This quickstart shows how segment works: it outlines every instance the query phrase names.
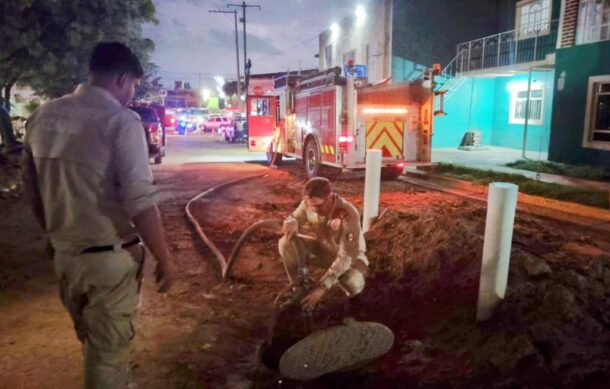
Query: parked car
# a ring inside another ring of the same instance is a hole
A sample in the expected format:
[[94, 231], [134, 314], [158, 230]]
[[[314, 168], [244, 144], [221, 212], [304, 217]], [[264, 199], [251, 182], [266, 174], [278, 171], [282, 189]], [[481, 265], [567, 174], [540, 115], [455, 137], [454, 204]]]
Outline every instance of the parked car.
[[160, 164], [165, 155], [166, 145], [166, 134], [165, 129], [155, 109], [151, 107], [139, 106], [132, 106], [134, 105], [128, 107], [138, 115], [142, 123], [148, 143], [149, 149], [149, 158], [153, 158], [155, 164]]
[[207, 110], [202, 108], [186, 108], [178, 111], [177, 116], [178, 121], [177, 126], [177, 130], [179, 134], [184, 135], [190, 132], [195, 132], [203, 128], [203, 123], [208, 119]]
[[226, 129], [230, 128], [234, 128], [234, 123], [229, 117], [223, 116], [213, 116], [203, 123], [204, 132], [223, 133]]
[[166, 129], [172, 132], [176, 131], [176, 128], [178, 124], [176, 114], [172, 111], [165, 110], [165, 117], [163, 121], [163, 124]]

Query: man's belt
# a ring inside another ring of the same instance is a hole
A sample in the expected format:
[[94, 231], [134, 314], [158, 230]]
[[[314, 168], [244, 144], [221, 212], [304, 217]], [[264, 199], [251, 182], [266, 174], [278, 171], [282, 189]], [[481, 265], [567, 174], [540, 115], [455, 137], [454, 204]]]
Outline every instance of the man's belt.
[[[113, 251], [115, 247], [114, 245], [107, 245], [103, 246], [94, 246], [86, 248], [81, 251], [81, 254], [96, 253], [109, 251]], [[141, 241], [139, 237], [132, 240], [121, 245], [121, 248], [127, 248], [135, 245], [140, 243]]]

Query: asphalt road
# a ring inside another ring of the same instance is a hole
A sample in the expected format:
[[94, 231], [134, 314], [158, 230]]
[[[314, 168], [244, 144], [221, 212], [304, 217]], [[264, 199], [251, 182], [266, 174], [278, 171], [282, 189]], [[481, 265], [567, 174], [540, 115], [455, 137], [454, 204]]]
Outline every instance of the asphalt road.
[[194, 135], [168, 135], [166, 155], [161, 164], [176, 165], [194, 163], [217, 163], [236, 162], [259, 161], [265, 161], [266, 157], [265, 153], [257, 152], [248, 152], [246, 143], [234, 144], [227, 143], [224, 139], [217, 135], [204, 134], [196, 134]]

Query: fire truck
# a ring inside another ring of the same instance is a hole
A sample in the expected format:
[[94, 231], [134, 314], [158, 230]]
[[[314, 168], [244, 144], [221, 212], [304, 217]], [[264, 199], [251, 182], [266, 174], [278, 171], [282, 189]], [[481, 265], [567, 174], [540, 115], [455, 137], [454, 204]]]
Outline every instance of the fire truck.
[[319, 175], [323, 166], [345, 169], [365, 169], [366, 149], [378, 149], [382, 151], [382, 175], [386, 178], [397, 178], [407, 165], [422, 165], [430, 163], [434, 92], [421, 81], [370, 86], [358, 79], [341, 77], [341, 68], [334, 68], [303, 78], [286, 76], [275, 79], [275, 89], [269, 95], [248, 95], [247, 108], [248, 151], [265, 151], [270, 163], [274, 156], [276, 164], [280, 163], [283, 156], [293, 157], [302, 161], [308, 178]]

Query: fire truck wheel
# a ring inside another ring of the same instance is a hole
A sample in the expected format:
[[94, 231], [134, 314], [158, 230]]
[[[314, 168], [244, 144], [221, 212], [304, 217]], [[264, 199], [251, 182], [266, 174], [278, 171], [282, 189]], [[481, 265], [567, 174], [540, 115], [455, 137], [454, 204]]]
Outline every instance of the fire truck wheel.
[[381, 178], [384, 180], [395, 180], [401, 175], [403, 170], [402, 168], [394, 167], [386, 167], [381, 169]]
[[277, 166], [281, 165], [283, 154], [279, 153], [274, 153], [273, 148], [273, 142], [271, 142], [268, 147], [266, 155], [267, 159], [267, 165], [271, 165], [273, 161], [274, 154], [276, 154], [275, 159], [275, 165]]
[[307, 143], [305, 149], [305, 153], [304, 160], [305, 170], [308, 178], [312, 178], [319, 175], [321, 166], [320, 161], [320, 154], [318, 146], [316, 140], [310, 139]]

